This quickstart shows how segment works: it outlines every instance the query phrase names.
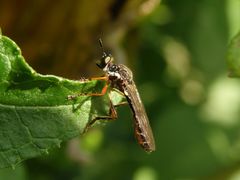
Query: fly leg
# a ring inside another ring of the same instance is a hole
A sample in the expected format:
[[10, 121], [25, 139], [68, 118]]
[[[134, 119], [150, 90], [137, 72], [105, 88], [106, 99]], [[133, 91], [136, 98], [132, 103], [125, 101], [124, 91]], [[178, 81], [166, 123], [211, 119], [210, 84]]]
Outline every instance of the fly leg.
[[109, 113], [109, 115], [105, 116], [100, 116], [96, 117], [88, 123], [84, 131], [84, 134], [96, 121], [100, 120], [104, 120], [111, 121], [116, 120], [118, 116], [117, 113], [116, 108], [120, 106], [128, 104], [128, 102], [121, 102], [115, 105], [113, 105], [112, 101], [109, 95], [108, 94], [110, 106]]
[[[108, 121], [116, 120], [117, 118], [117, 114], [116, 107], [123, 105], [125, 105], [129, 103], [125, 101], [117, 104], [115, 105], [114, 106], [111, 100], [111, 98], [108, 94], [110, 104], [109, 115], [105, 116], [100, 116], [96, 117], [88, 123], [86, 127], [83, 132], [84, 134], [96, 121], [101, 120], [110, 120]], [[106, 94], [109, 84], [108, 77], [104, 76], [102, 77], [97, 77], [89, 79], [84, 79], [84, 81], [91, 80], [102, 80], [106, 81], [106, 83], [104, 87], [102, 89], [100, 93], [92, 93], [86, 94], [88, 93], [82, 93], [71, 95], [70, 95], [66, 98], [69, 100], [73, 100], [80, 96], [102, 96]], [[124, 96], [124, 93], [114, 88], [115, 91], [123, 96]]]
[[87, 124], [86, 128], [85, 128], [83, 133], [85, 133], [96, 121], [101, 120], [106, 120], [110, 121], [118, 119], [117, 118], [117, 112], [115, 107], [119, 106], [118, 105], [117, 103], [117, 105], [113, 105], [112, 101], [111, 100], [109, 96], [110, 107], [109, 111], [109, 115], [105, 116], [100, 116], [96, 117]]
[[90, 94], [86, 93], [81, 93], [70, 95], [67, 96], [68, 101], [69, 100], [73, 100], [80, 96], [102, 96], [106, 94], [108, 87], [108, 83], [109, 85], [108, 81], [108, 77], [104, 76], [102, 77], [97, 77], [88, 79], [91, 80], [102, 80], [106, 81], [106, 83], [101, 92], [99, 93], [88, 93]]

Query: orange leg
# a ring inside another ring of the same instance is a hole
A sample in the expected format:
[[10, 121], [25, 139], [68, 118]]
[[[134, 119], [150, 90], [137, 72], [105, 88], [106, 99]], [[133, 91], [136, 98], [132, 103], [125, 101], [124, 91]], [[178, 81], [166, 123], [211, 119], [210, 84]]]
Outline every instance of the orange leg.
[[116, 120], [118, 116], [117, 113], [116, 108], [119, 106], [125, 105], [129, 103], [126, 101], [120, 103], [115, 105], [113, 105], [112, 101], [109, 95], [110, 94], [108, 94], [110, 106], [109, 113], [109, 115], [105, 116], [98, 116], [93, 119], [87, 124], [86, 128], [85, 128], [83, 133], [85, 133], [96, 121], [101, 120], [107, 120], [109, 121]]
[[109, 114], [110, 115], [104, 116], [100, 116], [96, 117], [87, 124], [86, 128], [85, 128], [83, 133], [85, 133], [96, 121], [101, 120], [110, 120], [108, 121], [112, 120], [116, 120], [117, 118], [117, 112], [115, 108], [116, 106], [113, 105], [111, 100], [109, 96], [110, 105]]
[[103, 76], [99, 77], [93, 77], [89, 79], [91, 80], [103, 80], [108, 81], [108, 77], [106, 76]]
[[108, 81], [108, 77], [106, 76], [103, 76], [99, 77], [94, 77], [90, 78], [80, 77], [79, 81], [83, 82], [87, 82], [93, 80], [103, 80]]
[[78, 97], [79, 96], [102, 96], [106, 94], [108, 87], [109, 82], [108, 84], [108, 77], [106, 76], [102, 76], [104, 77], [98, 77], [90, 78], [90, 80], [103, 80], [107, 82], [106, 85], [105, 85], [100, 93], [88, 93], [90, 94], [86, 93], [81, 93], [72, 95], [68, 95], [67, 99], [70, 100], [72, 100]]

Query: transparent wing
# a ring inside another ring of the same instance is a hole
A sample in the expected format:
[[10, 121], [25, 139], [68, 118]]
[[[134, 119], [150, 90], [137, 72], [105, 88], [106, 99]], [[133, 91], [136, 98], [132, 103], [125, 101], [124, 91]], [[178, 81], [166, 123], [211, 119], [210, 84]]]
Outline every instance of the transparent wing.
[[132, 110], [135, 122], [134, 125], [135, 131], [135, 135], [141, 147], [143, 147], [145, 150], [150, 152], [155, 150], [155, 143], [151, 127], [150, 128], [149, 120], [142, 102], [135, 84], [133, 81], [129, 84], [125, 84], [125, 85], [123, 88], [124, 93], [127, 98], [127, 99]]

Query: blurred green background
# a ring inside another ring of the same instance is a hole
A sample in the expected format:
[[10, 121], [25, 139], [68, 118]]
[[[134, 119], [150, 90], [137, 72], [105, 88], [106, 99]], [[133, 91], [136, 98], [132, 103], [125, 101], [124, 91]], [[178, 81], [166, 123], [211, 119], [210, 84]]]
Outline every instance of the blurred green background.
[[158, 180], [223, 179], [236, 180], [240, 179], [240, 80], [228, 78], [225, 60], [228, 42], [240, 30], [240, 0], [204, 0], [200, 1], [188, 0], [147, 0], [143, 1], [135, 0], [97, 0], [93, 1], [81, 0], [62, 0], [58, 1], [40, 0], [31, 1], [23, 0], [0, 0], [0, 26], [4, 35], [8, 36], [20, 46], [27, 61], [34, 69], [41, 73], [58, 75], [78, 80], [82, 76], [89, 77], [103, 74], [95, 65], [95, 60], [101, 57], [101, 50], [98, 44], [98, 38], [102, 37], [106, 49], [113, 54], [117, 63], [124, 63], [132, 69], [154, 133], [157, 147], [157, 151], [150, 154], [145, 153], [137, 144], [133, 136], [132, 116], [130, 110], [127, 106], [118, 108], [119, 116], [117, 121], [107, 123], [105, 127], [94, 127], [86, 134], [63, 144], [61, 149], [51, 150], [50, 155], [28, 160], [18, 166], [15, 170], [7, 169], [0, 170], [0, 179], [19, 180], [27, 179], [42, 180], [62, 179], [85, 180], [103, 179], [108, 180], [117, 179], [142, 180]]

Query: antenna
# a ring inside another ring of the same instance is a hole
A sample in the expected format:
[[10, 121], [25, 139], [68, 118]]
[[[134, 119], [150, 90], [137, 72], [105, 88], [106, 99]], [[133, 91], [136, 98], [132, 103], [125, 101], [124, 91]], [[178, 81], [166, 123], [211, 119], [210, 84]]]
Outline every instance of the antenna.
[[102, 39], [100, 37], [99, 42], [100, 46], [102, 50], [103, 56], [107, 56], [107, 55], [104, 49]]

